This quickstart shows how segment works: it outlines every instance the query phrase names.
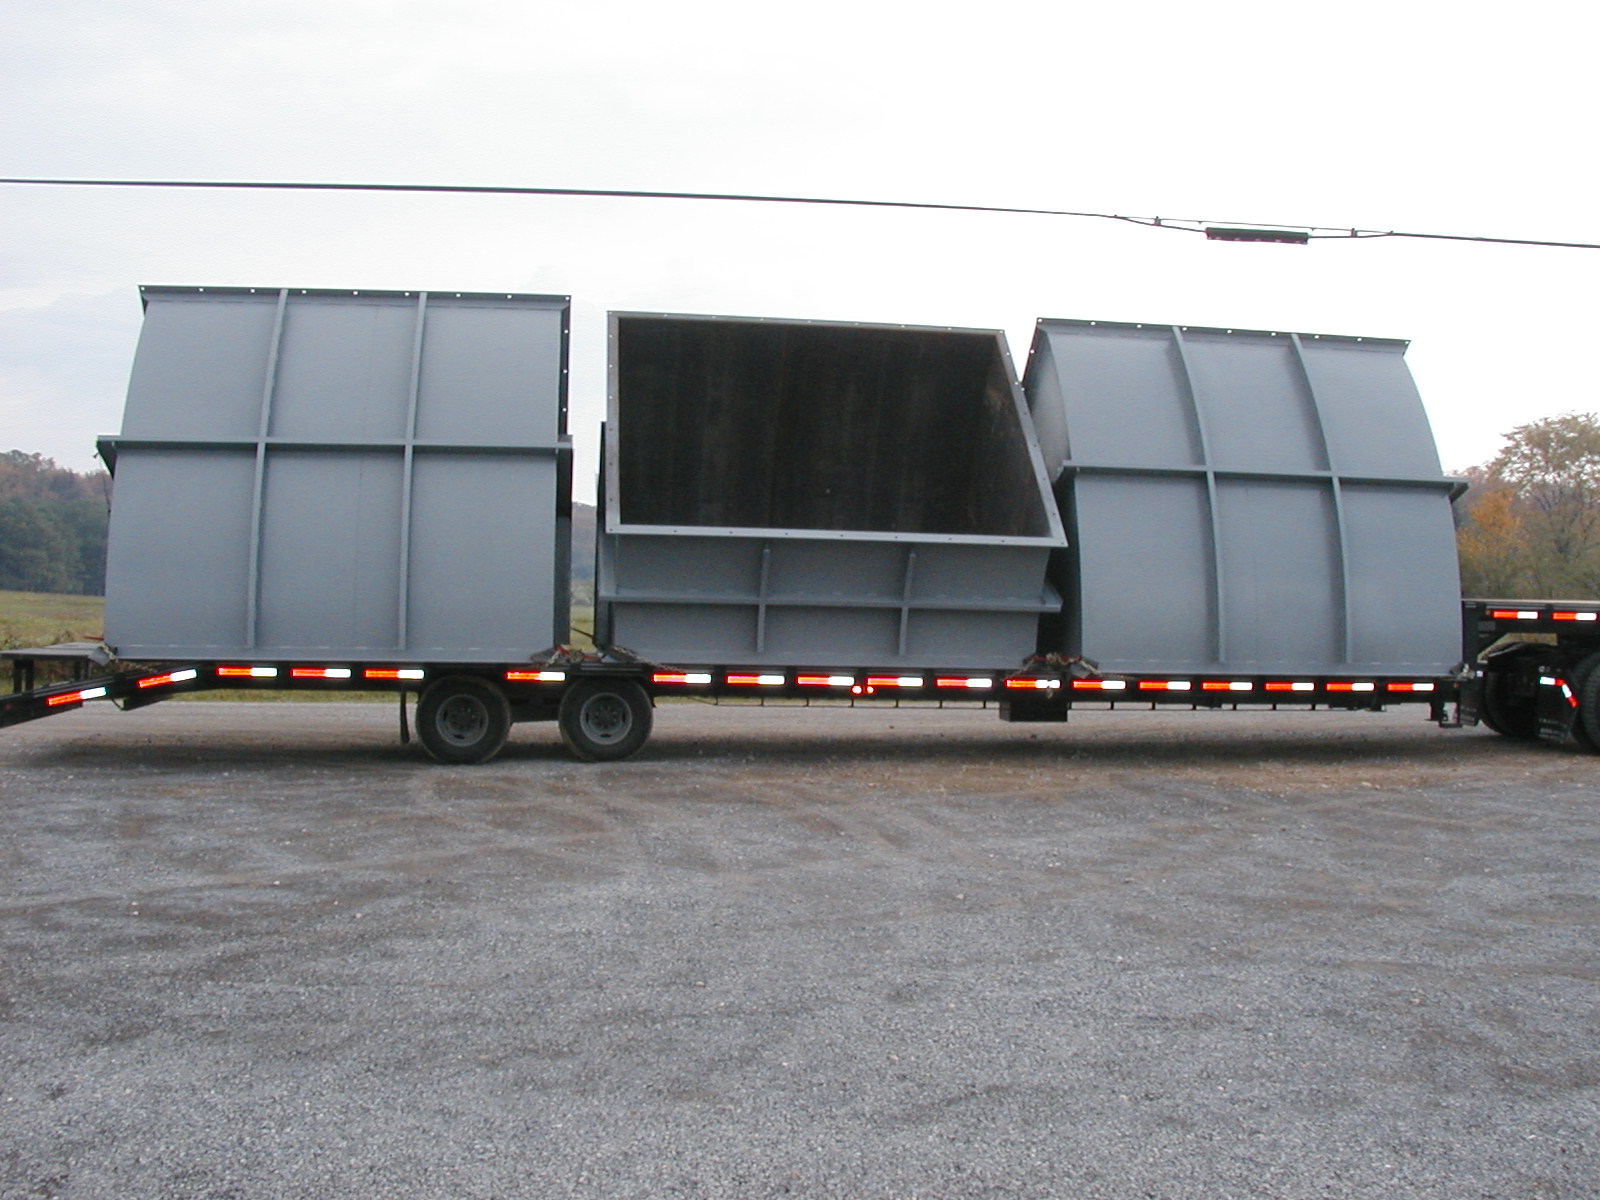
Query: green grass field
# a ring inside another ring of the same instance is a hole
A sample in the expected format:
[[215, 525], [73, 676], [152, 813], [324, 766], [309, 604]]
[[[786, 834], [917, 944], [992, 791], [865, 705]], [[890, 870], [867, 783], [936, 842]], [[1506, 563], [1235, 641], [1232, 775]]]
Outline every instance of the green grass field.
[[40, 646], [69, 641], [99, 641], [102, 633], [104, 599], [101, 597], [43, 594], [0, 590], [0, 649]]

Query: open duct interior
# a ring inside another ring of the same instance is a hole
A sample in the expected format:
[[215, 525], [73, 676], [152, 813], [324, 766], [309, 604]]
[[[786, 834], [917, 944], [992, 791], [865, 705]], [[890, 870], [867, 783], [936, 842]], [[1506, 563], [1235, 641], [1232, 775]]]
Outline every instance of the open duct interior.
[[617, 500], [624, 525], [1045, 537], [1052, 533], [999, 335], [993, 333], [672, 317], [617, 316], [615, 322], [612, 428], [618, 451]]

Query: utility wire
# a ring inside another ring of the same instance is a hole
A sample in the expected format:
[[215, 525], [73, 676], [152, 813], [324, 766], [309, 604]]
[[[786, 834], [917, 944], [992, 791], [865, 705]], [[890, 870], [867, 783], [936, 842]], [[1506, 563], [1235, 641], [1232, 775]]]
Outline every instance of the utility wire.
[[463, 185], [323, 182], [40, 178], [0, 177], [0, 185], [171, 189], [350, 192], [580, 197], [709, 201], [856, 207], [1047, 216], [1109, 220], [1214, 237], [1258, 231], [1267, 236], [1276, 231], [1286, 236], [1232, 237], [1225, 240], [1298, 241], [1333, 239], [1403, 238], [1576, 249], [1600, 249], [1600, 243], [1306, 225], [1271, 225], [1254, 222], [1215, 222], [1183, 218], [1142, 217], [1100, 212], [969, 204], [797, 196], [609, 189]]

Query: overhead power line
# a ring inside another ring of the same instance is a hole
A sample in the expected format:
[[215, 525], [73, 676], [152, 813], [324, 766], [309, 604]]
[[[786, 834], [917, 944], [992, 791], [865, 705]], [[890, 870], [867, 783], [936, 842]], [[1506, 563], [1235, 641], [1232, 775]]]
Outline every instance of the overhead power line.
[[1183, 218], [1145, 217], [1111, 213], [1023, 207], [850, 198], [610, 189], [427, 184], [262, 181], [30, 178], [0, 178], [0, 184], [65, 187], [395, 193], [577, 197], [703, 201], [882, 208], [1099, 219], [1204, 235], [1213, 240], [1272, 242], [1302, 244], [1312, 240], [1343, 239], [1402, 238], [1575, 249], [1600, 249], [1600, 243], [1558, 241], [1545, 239], [1251, 222], [1220, 222]]

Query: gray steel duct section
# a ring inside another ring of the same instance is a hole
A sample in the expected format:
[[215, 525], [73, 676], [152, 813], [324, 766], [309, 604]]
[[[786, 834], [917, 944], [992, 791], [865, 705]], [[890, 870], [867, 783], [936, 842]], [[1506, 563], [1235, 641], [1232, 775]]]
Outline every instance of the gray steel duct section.
[[502, 662], [523, 660], [568, 637], [571, 446], [566, 436], [567, 301], [564, 297], [284, 289], [144, 288], [145, 320], [132, 373], [122, 435], [100, 443], [117, 476], [108, 555], [106, 638], [124, 658]]
[[1039, 324], [1023, 384], [1074, 546], [1054, 563], [1053, 576], [1067, 597], [1065, 620], [1051, 638], [1052, 648], [1091, 659], [1104, 671], [1286, 673], [1314, 675], [1442, 674], [1459, 661], [1459, 586], [1450, 503], [1458, 482], [1442, 476], [1429, 425], [1403, 357], [1403, 341], [1043, 319]]
[[1066, 544], [1035, 438], [1001, 335], [996, 332], [647, 314], [613, 314], [599, 561], [599, 637], [658, 662], [781, 666], [1010, 668], [1034, 652], [1039, 615], [1059, 610], [1059, 598], [1044, 580], [1049, 552]]

